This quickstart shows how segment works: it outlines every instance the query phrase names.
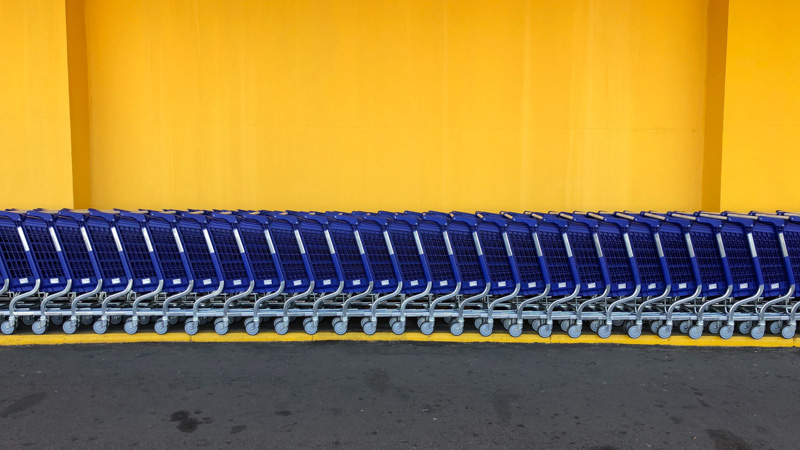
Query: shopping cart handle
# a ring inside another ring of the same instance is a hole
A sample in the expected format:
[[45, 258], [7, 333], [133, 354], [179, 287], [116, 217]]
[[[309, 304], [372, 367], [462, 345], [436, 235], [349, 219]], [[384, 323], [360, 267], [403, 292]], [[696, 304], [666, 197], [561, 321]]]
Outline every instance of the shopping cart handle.
[[405, 213], [403, 214], [414, 216], [420, 218], [421, 218], [425, 215], [423, 213], [409, 210], [407, 210], [403, 212]]
[[684, 232], [688, 232], [691, 226], [692, 222], [686, 219], [679, 218], [670, 216], [665, 216], [665, 222], [675, 224], [681, 227]]
[[413, 227], [417, 226], [419, 222], [419, 218], [409, 215], [405, 214], [395, 213], [392, 217], [396, 220], [408, 223], [410, 225]]
[[157, 211], [150, 211], [147, 215], [153, 218], [155, 218], [162, 219], [170, 223], [176, 223], [177, 221], [175, 214], [166, 213]]
[[207, 223], [207, 217], [204, 215], [191, 213], [189, 212], [182, 212], [179, 214], [181, 218], [191, 219], [203, 224]]
[[739, 224], [749, 230], [753, 227], [755, 222], [754, 217], [752, 218], [730, 216], [726, 217], [728, 222]]
[[308, 213], [302, 213], [304, 214], [299, 214], [303, 219], [314, 221], [322, 225], [326, 225], [330, 222], [329, 221], [327, 217], [323, 215], [316, 215]]
[[660, 226], [660, 222], [657, 220], [640, 216], [635, 216], [633, 220], [636, 222], [642, 223], [648, 225], [651, 229], [656, 230], [658, 230]]
[[575, 222], [584, 224], [595, 230], [599, 227], [597, 220], [578, 215], [574, 215], [572, 220]]
[[5, 217], [17, 222], [21, 221], [22, 219], [22, 215], [16, 212], [10, 211], [0, 211], [0, 217]]
[[356, 225], [358, 224], [358, 220], [356, 217], [349, 215], [341, 213], [337, 213], [332, 215], [333, 219], [343, 221], [355, 226]]
[[631, 223], [627, 220], [619, 218], [607, 216], [603, 219], [607, 222], [612, 223], [618, 225], [621, 229], [625, 230], [629, 228]]
[[39, 218], [47, 222], [52, 222], [55, 218], [55, 214], [54, 214], [50, 212], [36, 211], [30, 211], [25, 214], [25, 216], [30, 217], [34, 217]]
[[476, 227], [478, 222], [477, 223], [477, 218], [473, 215], [460, 212], [452, 212], [451, 215], [452, 219], [459, 222], [464, 223], [471, 227]]
[[131, 218], [137, 221], [138, 222], [143, 223], [147, 220], [145, 214], [134, 212], [122, 210], [118, 210], [121, 217]]
[[90, 209], [89, 212], [89, 216], [94, 217], [96, 217], [104, 219], [109, 222], [112, 223], [116, 220], [117, 216], [116, 214], [110, 213], [105, 212], [94, 209]]
[[241, 219], [248, 220], [252, 220], [258, 222], [262, 224], [267, 224], [269, 221], [268, 217], [263, 215], [250, 213], [240, 213], [239, 215]]
[[231, 214], [218, 212], [213, 212], [215, 213], [211, 213], [211, 217], [222, 220], [229, 222], [227, 223], [235, 224], [238, 222], [236, 216], [235, 216]]
[[786, 223], [786, 220], [782, 218], [762, 216], [760, 216], [756, 219], [760, 222], [764, 223], [768, 223], [774, 226], [779, 229], [783, 229]]
[[63, 216], [71, 218], [79, 222], [81, 222], [85, 221], [86, 217], [85, 213], [77, 212], [67, 209], [62, 209], [59, 213], [60, 216]]
[[502, 217], [499, 217], [495, 215], [485, 215], [483, 214], [480, 216], [484, 222], [486, 222], [495, 224], [502, 229], [506, 229], [508, 226], [508, 220]]
[[550, 223], [554, 224], [559, 228], [561, 232], [565, 232], [567, 228], [567, 221], [563, 219], [550, 215], [545, 215], [542, 220], [546, 223]]
[[434, 222], [441, 226], [446, 226], [448, 222], [448, 218], [433, 214], [427, 214], [427, 213], [422, 216], [423, 220], [428, 221]]
[[508, 215], [512, 221], [518, 223], [522, 223], [528, 226], [533, 229], [538, 228], [538, 221], [532, 217], [522, 214], [512, 213]]
[[294, 225], [298, 225], [300, 221], [297, 217], [289, 214], [271, 214], [271, 213], [267, 215], [272, 218], [274, 220], [280, 220]]
[[387, 227], [390, 220], [386, 217], [370, 214], [365, 214], [359, 218], [363, 221], [370, 221], [376, 223], [382, 227]]

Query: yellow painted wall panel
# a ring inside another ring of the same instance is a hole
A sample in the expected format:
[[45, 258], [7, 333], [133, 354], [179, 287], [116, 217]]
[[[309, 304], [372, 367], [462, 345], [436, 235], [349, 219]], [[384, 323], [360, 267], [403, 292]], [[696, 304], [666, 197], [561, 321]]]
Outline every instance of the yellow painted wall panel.
[[91, 117], [92, 202], [98, 207], [223, 207], [315, 209], [442, 209], [699, 208], [701, 202], [706, 40], [706, 1], [571, 0], [567, 1], [413, 0], [378, 2], [368, 0], [240, 1], [134, 0], [123, 2], [84, 0]]
[[724, 115], [721, 192], [721, 209], [800, 210], [800, 191], [796, 186], [796, 168], [800, 163], [800, 84], [800, 9], [800, 3], [792, 0], [776, 0], [754, 1], [730, 0], [725, 102]]
[[0, 157], [5, 173], [0, 179], [0, 207], [7, 208], [61, 207], [72, 206], [72, 182], [65, 12], [63, 0], [0, 0], [0, 91]]

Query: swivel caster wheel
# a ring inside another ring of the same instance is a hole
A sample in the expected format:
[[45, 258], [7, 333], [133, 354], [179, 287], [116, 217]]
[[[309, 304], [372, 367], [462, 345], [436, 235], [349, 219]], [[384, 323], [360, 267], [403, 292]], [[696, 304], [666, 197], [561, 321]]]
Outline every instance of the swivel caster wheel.
[[318, 323], [315, 323], [312, 318], [307, 318], [304, 322], [304, 330], [308, 335], [312, 335], [316, 333], [318, 330]]
[[518, 323], [513, 323], [508, 327], [508, 331], [511, 336], [515, 338], [520, 337], [522, 333], [522, 324]]
[[244, 322], [245, 330], [249, 336], [255, 336], [259, 331], [259, 323], [255, 321], [255, 319], [249, 316]]
[[691, 329], [691, 322], [689, 321], [681, 321], [679, 325], [679, 331], [684, 334], [688, 334], [690, 327]]
[[417, 318], [417, 324], [418, 328], [421, 328], [423, 323], [427, 320], [427, 317], [421, 317]]
[[514, 323], [514, 320], [509, 318], [507, 318], [502, 320], [502, 325], [503, 323], [504, 328], [508, 330], [510, 326]]
[[138, 316], [138, 320], [140, 325], [146, 325], [150, 323], [151, 319], [151, 317], [149, 316]]
[[96, 321], [95, 321], [93, 325], [93, 327], [94, 331], [98, 334], [103, 334], [107, 331], [108, 325], [108, 320], [100, 319]]
[[122, 316], [116, 315], [114, 315], [109, 317], [111, 325], [117, 325], [121, 323], [122, 321]]
[[361, 319], [360, 323], [363, 328], [365, 324], [370, 321], [370, 319], [369, 317], [365, 317]]
[[224, 320], [220, 319], [217, 321], [215, 321], [214, 326], [215, 332], [219, 335], [226, 335], [229, 330], [229, 325], [225, 324]]
[[659, 321], [661, 320], [657, 321], [654, 321], [650, 323], [650, 327], [651, 331], [655, 334], [657, 334], [659, 329], [664, 324], [663, 321]]
[[751, 328], [750, 333], [751, 337], [756, 340], [760, 339], [764, 336], [766, 329], [765, 325], [758, 325]]
[[493, 331], [493, 327], [491, 323], [485, 323], [480, 326], [479, 331], [481, 335], [485, 337], [489, 337], [492, 333]]
[[363, 330], [366, 335], [374, 335], [376, 331], [377, 327], [377, 323], [370, 320], [363, 325]]
[[657, 333], [659, 337], [663, 339], [667, 339], [671, 336], [672, 330], [672, 326], [668, 325], [663, 325], [658, 329]]
[[396, 320], [395, 322], [391, 324], [391, 328], [394, 334], [399, 335], [403, 334], [405, 330], [405, 324], [404, 322], [400, 320]]
[[751, 330], [753, 327], [753, 325], [751, 321], [745, 321], [740, 323], [738, 328], [741, 334], [748, 334]]
[[786, 339], [790, 339], [794, 337], [796, 332], [796, 326], [790, 325], [786, 325], [788, 326], [784, 326], [781, 330], [781, 336]]
[[434, 327], [434, 321], [430, 320], [432, 321], [425, 321], [420, 327], [420, 331], [425, 335], [430, 335], [433, 333]]
[[89, 315], [84, 315], [80, 317], [80, 321], [82, 325], [89, 325], [93, 323], [94, 317]]
[[573, 321], [569, 320], [562, 320], [560, 323], [560, 327], [564, 332], [568, 332], [568, 330], [574, 323]]
[[548, 324], [542, 324], [537, 331], [541, 338], [548, 338], [551, 336], [552, 332], [552, 325]]
[[610, 337], [612, 332], [612, 326], [607, 324], [604, 324], [599, 327], [597, 331], [598, 336], [603, 339], [606, 339]]
[[688, 332], [689, 337], [693, 339], [698, 339], [702, 336], [704, 329], [703, 331], [703, 326], [699, 325], [695, 325], [691, 327], [690, 328]]
[[21, 319], [22, 319], [22, 323], [27, 326], [31, 326], [36, 320], [37, 318], [33, 316], [29, 315], [25, 316], [22, 316]]
[[601, 324], [602, 323], [598, 320], [592, 320], [590, 323], [590, 328], [592, 331], [593, 332], [597, 333]]
[[174, 325], [178, 323], [179, 319], [179, 317], [175, 316], [171, 316], [168, 318], [168, 322], [170, 325]]
[[199, 328], [199, 320], [194, 319], [190, 319], [185, 322], [184, 327], [185, 332], [190, 336], [194, 335], [198, 332]]
[[399, 321], [399, 319], [395, 317], [392, 317], [391, 319], [390, 317], [389, 324], [391, 328], [394, 324], [395, 323]]
[[612, 322], [613, 326], [618, 326], [616, 327], [623, 325], [625, 321], [621, 320], [615, 320]]
[[642, 327], [639, 325], [634, 324], [630, 326], [629, 327], [627, 331], [628, 336], [633, 339], [636, 339], [640, 337], [642, 332]]
[[274, 323], [274, 328], [277, 334], [281, 335], [285, 335], [288, 331], [288, 323], [285, 321], [281, 319], [276, 319]]
[[74, 334], [76, 331], [78, 322], [70, 319], [63, 322], [62, 327], [63, 331], [67, 334]]
[[463, 332], [463, 323], [456, 320], [456, 321], [451, 322], [450, 327], [450, 332], [455, 336], [460, 336]]
[[12, 323], [11, 321], [3, 321], [0, 325], [0, 330], [3, 334], [8, 335], [12, 334], [15, 331], [16, 327], [16, 323]]
[[131, 335], [135, 334], [138, 330], [138, 321], [131, 318], [129, 318], [125, 321], [124, 328], [125, 332]]
[[160, 319], [155, 322], [154, 327], [155, 332], [160, 335], [164, 335], [167, 331], [168, 330], [169, 324], [168, 320]]
[[582, 333], [582, 326], [577, 324], [573, 324], [575, 325], [572, 325], [568, 328], [567, 332], [570, 337], [574, 339], [580, 337]]
[[733, 325], [726, 325], [719, 329], [719, 334], [721, 338], [725, 339], [729, 339], [733, 336], [734, 330], [734, 329]]
[[780, 334], [783, 325], [782, 322], [778, 321], [773, 321], [775, 322], [771, 322], [769, 327], [770, 333], [775, 334]]
[[35, 334], [40, 335], [44, 334], [46, 330], [48, 325], [46, 321], [38, 320], [32, 324], [32, 330]]
[[56, 326], [61, 326], [64, 320], [63, 316], [52, 316], [50, 319], [50, 323], [51, 323]]
[[334, 331], [335, 331], [337, 335], [344, 335], [347, 331], [347, 323], [342, 320], [338, 320], [340, 321], [336, 321], [333, 325]]
[[480, 318], [476, 318], [474, 321], [475, 328], [479, 330], [484, 323], [486, 323], [486, 319]]
[[722, 328], [722, 322], [720, 321], [714, 321], [709, 324], [709, 331], [713, 334], [717, 334], [719, 333], [721, 328]]
[[543, 322], [539, 319], [535, 319], [530, 321], [530, 324], [534, 331], [538, 331], [542, 323]]

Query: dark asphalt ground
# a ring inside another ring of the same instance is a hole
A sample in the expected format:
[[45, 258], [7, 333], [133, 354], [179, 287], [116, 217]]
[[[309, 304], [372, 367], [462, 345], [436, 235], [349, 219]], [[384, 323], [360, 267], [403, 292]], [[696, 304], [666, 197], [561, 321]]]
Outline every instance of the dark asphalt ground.
[[0, 406], [0, 448], [93, 448], [175, 448], [180, 447], [293, 448], [653, 448], [782, 449], [798, 447], [800, 400], [799, 351], [793, 350], [689, 348], [595, 345], [444, 344], [331, 342], [315, 343], [135, 344], [0, 348], [1, 399]]

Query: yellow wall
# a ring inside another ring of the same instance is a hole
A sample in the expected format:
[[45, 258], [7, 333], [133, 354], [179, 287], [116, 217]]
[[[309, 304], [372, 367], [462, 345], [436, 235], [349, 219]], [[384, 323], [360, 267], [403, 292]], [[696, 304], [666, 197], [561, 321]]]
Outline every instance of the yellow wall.
[[85, 0], [86, 53], [90, 107], [91, 198], [96, 207], [217, 207], [319, 209], [474, 209], [699, 208], [702, 200], [705, 104], [707, 3], [695, 0], [445, 1], [421, 0], [391, 1], [239, 1]]
[[4, 169], [0, 181], [0, 204], [6, 208], [61, 207], [72, 206], [72, 185], [69, 101], [68, 95], [65, 10], [63, 0], [0, 0], [0, 160]]
[[800, 210], [800, 192], [797, 187], [797, 169], [800, 165], [800, 25], [800, 2], [793, 0], [775, 0], [753, 1], [730, 0], [726, 89], [723, 143], [721, 204], [723, 209], [775, 209]]

